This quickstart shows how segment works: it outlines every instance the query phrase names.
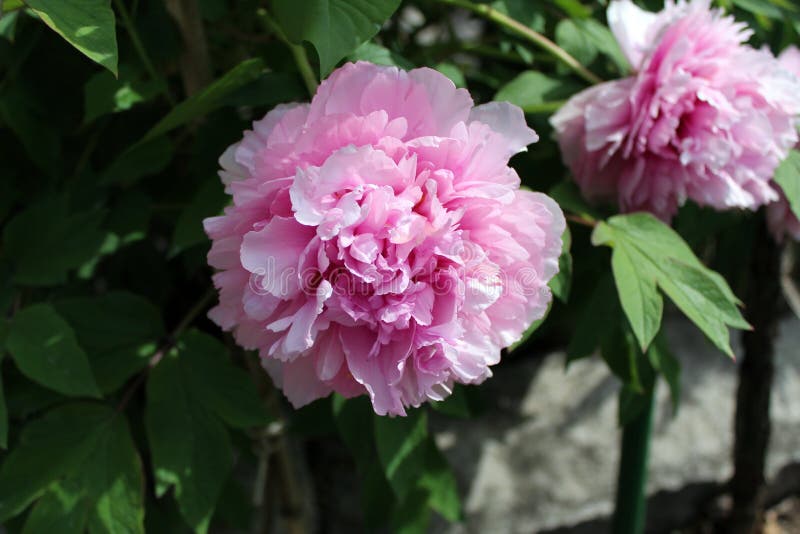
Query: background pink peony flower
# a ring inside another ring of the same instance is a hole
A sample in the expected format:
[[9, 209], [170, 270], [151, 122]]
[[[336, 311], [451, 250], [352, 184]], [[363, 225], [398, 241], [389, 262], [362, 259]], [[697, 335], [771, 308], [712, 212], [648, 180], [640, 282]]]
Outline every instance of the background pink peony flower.
[[547, 283], [557, 272], [565, 221], [559, 207], [546, 195], [520, 190], [520, 179], [508, 165], [509, 158], [537, 139], [519, 108], [501, 102], [475, 107], [468, 93], [432, 69], [403, 70], [360, 62], [340, 68], [321, 84], [310, 105], [284, 105], [270, 112], [221, 156], [221, 177], [234, 201], [223, 216], [207, 219], [204, 226], [213, 243], [207, 259], [219, 272], [213, 276], [221, 301], [208, 315], [247, 349], [258, 349], [263, 365], [296, 407], [335, 391], [348, 397], [368, 393], [377, 414], [405, 414], [405, 407], [446, 398], [455, 383], [479, 383], [491, 375], [490, 366], [499, 362], [501, 349], [517, 341], [528, 326], [545, 313], [551, 297]]
[[[779, 199], [775, 202], [768, 205], [767, 210], [767, 220], [770, 231], [778, 242], [782, 242], [787, 236], [795, 240], [800, 240], [800, 222], [791, 209], [789, 203], [780, 187], [776, 183], [775, 187], [779, 195]], [[778, 59], [781, 65], [787, 70], [799, 78], [800, 78], [800, 49], [794, 46], [789, 46], [779, 55]]]
[[756, 50], [744, 44], [752, 33], [744, 25], [711, 8], [709, 0], [666, 2], [664, 10], [656, 14], [644, 12], [629, 0], [613, 0], [608, 11], [609, 24], [633, 68], [633, 76], [601, 84], [577, 94], [551, 119], [565, 160], [587, 199], [616, 202], [623, 211], [647, 210], [668, 221], [687, 198], [717, 209], [754, 208], [779, 198], [770, 183], [775, 169], [798, 139], [793, 117], [800, 111], [800, 83], [786, 72], [767, 50]]

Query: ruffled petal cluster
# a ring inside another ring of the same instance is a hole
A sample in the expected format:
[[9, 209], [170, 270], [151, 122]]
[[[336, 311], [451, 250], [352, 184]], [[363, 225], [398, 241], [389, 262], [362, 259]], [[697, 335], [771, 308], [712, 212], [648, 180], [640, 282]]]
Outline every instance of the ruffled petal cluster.
[[402, 70], [360, 62], [343, 66], [322, 83], [310, 105], [284, 105], [272, 110], [221, 157], [221, 177], [233, 201], [222, 216], [205, 220], [206, 231], [213, 242], [208, 258], [221, 299], [208, 315], [246, 348], [258, 350], [264, 367], [296, 407], [335, 391], [347, 397], [368, 393], [378, 414], [404, 414], [406, 407], [446, 398], [455, 383], [479, 383], [491, 375], [490, 366], [499, 362], [501, 349], [517, 341], [532, 322], [545, 314], [552, 295], [546, 283], [557, 273], [565, 222], [559, 207], [546, 195], [520, 190], [520, 178], [508, 165], [509, 158], [537, 139], [519, 108], [501, 102], [475, 107], [468, 93], [431, 69]]
[[800, 83], [766, 50], [757, 50], [745, 44], [751, 34], [745, 25], [710, 7], [710, 0], [668, 1], [660, 13], [644, 12], [629, 0], [613, 0], [608, 11], [609, 24], [634, 71], [630, 77], [595, 86], [574, 96], [552, 119], [564, 159], [587, 199], [616, 202], [623, 211], [647, 210], [668, 221], [687, 199], [718, 209], [741, 208], [754, 209], [779, 198], [770, 181], [775, 169], [798, 139], [793, 117], [800, 111]]
[[[800, 222], [791, 209], [789, 203], [780, 187], [775, 183], [775, 187], [779, 194], [779, 199], [767, 207], [767, 221], [770, 231], [777, 241], [781, 242], [788, 237], [788, 238], [800, 241]], [[782, 66], [800, 79], [800, 49], [794, 46], [790, 46], [781, 53], [778, 59]]]

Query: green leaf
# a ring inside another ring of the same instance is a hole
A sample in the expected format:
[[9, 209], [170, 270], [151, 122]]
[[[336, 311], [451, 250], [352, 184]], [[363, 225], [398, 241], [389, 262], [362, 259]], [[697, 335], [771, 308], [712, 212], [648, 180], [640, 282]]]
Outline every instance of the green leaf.
[[15, 448], [7, 455], [0, 471], [0, 521], [4, 521], [22, 511], [52, 483], [73, 470], [91, 453], [97, 436], [114, 412], [99, 404], [75, 403], [59, 407], [26, 425]]
[[230, 106], [270, 107], [283, 102], [300, 101], [307, 98], [307, 90], [297, 76], [289, 73], [279, 72], [263, 72], [260, 76], [232, 91], [222, 98], [219, 105]]
[[117, 49], [115, 16], [110, 6], [110, 0], [83, 0], [79, 1], [55, 0], [25, 0], [26, 4], [52, 29], [85, 55], [117, 75]]
[[389, 50], [385, 47], [370, 41], [366, 41], [357, 48], [348, 56], [348, 60], [353, 61], [365, 61], [380, 65], [396, 66], [408, 70], [413, 69], [415, 65], [398, 54]]
[[766, 0], [732, 0], [735, 5], [749, 12], [779, 20], [783, 19], [783, 12], [773, 3]]
[[19, 11], [15, 11], [10, 13], [4, 13], [0, 18], [0, 37], [2, 37], [13, 43], [15, 39], [16, 26], [19, 15]]
[[800, 218], [800, 151], [795, 149], [790, 152], [788, 156], [775, 171], [774, 180], [781, 188], [789, 203], [793, 213], [796, 217]]
[[1, 375], [0, 377], [0, 447], [7, 448], [8, 436], [8, 410], [6, 404], [5, 395], [3, 387], [3, 380]]
[[298, 44], [306, 41], [312, 44], [317, 51], [320, 62], [321, 77], [325, 77], [341, 59], [355, 50], [360, 45], [374, 36], [385, 22], [400, 5], [400, 0], [307, 0], [300, 2], [296, 0], [276, 0], [272, 2], [274, 14], [290, 41]]
[[128, 110], [138, 103], [146, 101], [158, 94], [160, 90], [160, 83], [152, 81], [148, 82], [142, 82], [136, 81], [134, 73], [121, 69], [120, 79], [116, 78], [108, 72], [104, 71], [96, 74], [87, 81], [84, 88], [84, 125], [96, 118], [107, 114], [120, 112]]
[[491, 7], [499, 12], [509, 16], [519, 22], [533, 29], [538, 32], [545, 32], [546, 20], [540, 9], [533, 9], [530, 0], [496, 0], [491, 3]]
[[581, 64], [586, 65], [591, 64], [596, 58], [599, 52], [594, 44], [589, 38], [585, 31], [581, 30], [573, 19], [564, 19], [557, 24], [555, 30], [555, 40], [557, 44], [575, 58]]
[[[71, 417], [87, 418], [96, 424], [76, 447], [79, 451], [80, 458], [63, 473], [64, 478], [53, 483], [34, 507], [25, 524], [24, 532], [32, 533], [58, 531], [83, 532], [87, 526], [90, 533], [144, 533], [144, 480], [140, 461], [124, 417], [109, 408], [96, 405], [72, 405]], [[61, 413], [61, 408], [53, 411]]]
[[654, 370], [664, 377], [669, 387], [673, 411], [673, 415], [677, 415], [680, 402], [680, 363], [669, 350], [664, 334], [658, 336], [653, 344], [648, 350], [647, 355], [650, 363]]
[[203, 230], [203, 219], [219, 214], [229, 198], [224, 192], [224, 188], [218, 179], [208, 179], [201, 187], [189, 203], [180, 213], [174, 230], [171, 254], [175, 254], [197, 243], [205, 243], [209, 240]]
[[419, 480], [419, 486], [427, 490], [429, 495], [428, 500], [429, 505], [449, 521], [459, 521], [462, 517], [461, 503], [455, 477], [446, 459], [437, 446], [432, 436], [428, 435], [425, 445], [425, 459], [423, 471]]
[[6, 345], [20, 371], [33, 381], [66, 395], [85, 396], [99, 396], [99, 391], [90, 367], [88, 357], [78, 344], [73, 330], [50, 304], [35, 304], [24, 309], [16, 314], [12, 321]]
[[376, 529], [385, 525], [396, 500], [377, 455], [375, 444], [373, 418], [373, 410], [368, 398], [362, 396], [351, 399], [345, 399], [337, 394], [333, 396], [333, 414], [338, 433], [350, 451], [354, 460], [361, 479], [361, 503], [366, 526], [372, 529]]
[[567, 225], [562, 235], [562, 252], [559, 258], [559, 273], [550, 281], [549, 285], [554, 296], [563, 302], [567, 302], [570, 294], [572, 275], [572, 256], [570, 251], [572, 240], [571, 233]]
[[479, 390], [460, 384], [455, 384], [452, 393], [442, 401], [436, 402], [430, 402], [429, 406], [436, 411], [451, 417], [467, 419], [475, 415], [474, 400], [471, 400], [471, 395]]
[[653, 282], [695, 323], [719, 349], [731, 356], [728, 327], [743, 329], [750, 328], [737, 307], [739, 302], [723, 278], [703, 265], [676, 232], [650, 214], [636, 213], [616, 216], [598, 224], [592, 235], [593, 245], [606, 245], [613, 248], [612, 265], [620, 301], [642, 349], [646, 351], [659, 327], [662, 307], [653, 289]]
[[156, 351], [159, 341], [165, 334], [159, 309], [141, 297], [126, 292], [113, 292], [102, 296], [74, 298], [57, 301], [54, 306], [73, 328], [81, 347], [87, 352], [93, 371], [101, 392], [110, 393], [119, 387], [132, 375], [145, 367]]
[[30, 92], [25, 90], [21, 84], [12, 84], [1, 91], [0, 98], [0, 117], [5, 126], [9, 128], [19, 140], [31, 161], [49, 177], [57, 177], [62, 170], [61, 143], [59, 133], [48, 114], [47, 110], [43, 108]]
[[583, 63], [588, 65], [601, 53], [610, 59], [620, 73], [628, 73], [631, 68], [616, 39], [608, 28], [593, 18], [562, 20], [556, 28], [556, 40], [559, 44]]
[[642, 350], [646, 350], [660, 329], [663, 310], [663, 300], [657, 289], [656, 280], [656, 274], [645, 264], [638, 264], [636, 254], [630, 251], [623, 243], [616, 244], [612, 258], [612, 269], [617, 285], [617, 289], [622, 307], [636, 336], [640, 341]]
[[556, 5], [570, 16], [580, 18], [586, 18], [591, 16], [591, 9], [583, 5], [577, 0], [552, 0], [552, 3]]
[[206, 532], [218, 499], [232, 466], [232, 451], [229, 435], [221, 420], [238, 427], [254, 426], [268, 421], [253, 384], [245, 374], [230, 363], [221, 344], [209, 336], [192, 331], [182, 336], [175, 348], [151, 371], [147, 389], [146, 428], [152, 452], [156, 483], [156, 494], [161, 497], [172, 485], [182, 515], [196, 532]]
[[120, 154], [103, 172], [99, 181], [101, 185], [116, 184], [127, 186], [132, 185], [139, 179], [159, 173], [171, 162], [173, 154], [173, 146], [167, 137], [161, 136], [134, 145]]
[[525, 112], [537, 111], [542, 105], [562, 100], [581, 90], [580, 86], [571, 81], [553, 78], [537, 71], [524, 71], [501, 88], [494, 96], [494, 101], [507, 101], [521, 107]]
[[460, 68], [454, 64], [449, 62], [443, 62], [435, 65], [435, 69], [446, 76], [459, 88], [467, 88], [466, 78]]
[[233, 364], [224, 346], [214, 337], [195, 331], [191, 331], [183, 336], [178, 346], [183, 358], [180, 362], [186, 381], [205, 407], [232, 427], [246, 428], [266, 425], [272, 420], [267, 414], [251, 377], [242, 369]]
[[98, 211], [75, 213], [68, 213], [66, 198], [60, 197], [42, 200], [30, 206], [11, 220], [7, 225], [3, 233], [5, 252], [15, 261], [15, 281], [20, 284], [40, 286], [60, 284], [64, 282], [69, 271], [80, 266], [95, 256], [103, 244], [105, 233], [100, 230], [99, 226], [104, 214]]
[[55, 482], [35, 504], [25, 522], [22, 534], [37, 534], [45, 532], [58, 532], [62, 534], [81, 534], [85, 531], [89, 516], [90, 508], [89, 502], [84, 499], [80, 488], [74, 482], [68, 485], [60, 482]]
[[613, 281], [610, 275], [604, 275], [597, 281], [587, 302], [582, 306], [567, 349], [567, 366], [572, 361], [590, 356], [601, 343], [604, 337], [610, 334], [621, 319]]
[[416, 485], [418, 476], [422, 470], [425, 460], [425, 442], [428, 436], [427, 429], [427, 413], [423, 410], [413, 410], [405, 417], [389, 417], [375, 416], [373, 421], [375, 433], [374, 437], [380, 461], [390, 485], [399, 499], [404, 499]]
[[172, 110], [151, 129], [144, 136], [138, 143], [142, 143], [155, 139], [192, 120], [203, 116], [226, 104], [226, 98], [245, 85], [258, 79], [264, 68], [263, 60], [259, 58], [252, 58], [241, 63], [219, 78], [201, 91], [175, 106]]
[[647, 372], [649, 366], [637, 346], [635, 337], [625, 325], [617, 323], [613, 326], [611, 331], [603, 334], [601, 341], [601, 356], [615, 376], [619, 378], [623, 385], [637, 392], [646, 391], [652, 384], [652, 372]]

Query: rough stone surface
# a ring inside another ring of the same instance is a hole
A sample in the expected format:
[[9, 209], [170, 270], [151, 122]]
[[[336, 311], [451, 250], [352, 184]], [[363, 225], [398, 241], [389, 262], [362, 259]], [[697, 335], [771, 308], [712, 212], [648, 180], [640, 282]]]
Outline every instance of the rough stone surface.
[[[482, 387], [491, 407], [483, 416], [467, 421], [439, 418], [434, 421], [438, 440], [455, 470], [464, 497], [466, 522], [453, 526], [437, 525], [435, 530], [455, 533], [525, 533], [545, 531], [592, 520], [610, 514], [615, 488], [619, 433], [616, 425], [618, 384], [598, 357], [576, 361], [564, 372], [564, 354], [556, 352], [541, 358], [510, 359], [498, 368], [496, 375]], [[714, 349], [691, 324], [671, 318], [666, 325], [671, 348], [682, 364], [682, 394], [679, 414], [673, 417], [668, 391], [663, 383], [659, 385], [650, 466], [649, 493], [675, 491], [688, 486], [709, 487], [696, 483], [723, 482], [731, 475], [732, 428], [736, 382], [736, 364]], [[773, 431], [768, 462], [770, 477], [781, 467], [800, 458], [800, 321], [786, 318], [781, 325], [776, 357], [776, 373], [772, 404]]]

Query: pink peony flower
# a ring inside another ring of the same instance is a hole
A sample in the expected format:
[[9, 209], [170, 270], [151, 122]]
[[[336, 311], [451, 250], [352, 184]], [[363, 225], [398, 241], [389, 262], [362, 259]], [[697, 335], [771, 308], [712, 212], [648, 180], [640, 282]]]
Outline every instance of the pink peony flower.
[[519, 177], [508, 165], [509, 158], [537, 139], [519, 108], [501, 102], [475, 107], [467, 91], [457, 88], [444, 76], [430, 69], [402, 70], [360, 62], [339, 68], [320, 86], [310, 105], [283, 105], [270, 112], [221, 156], [221, 177], [234, 201], [223, 216], [207, 219], [204, 226], [213, 243], [207, 259], [219, 272], [213, 276], [221, 301], [208, 315], [247, 349], [258, 349], [264, 367], [296, 407], [335, 391], [348, 397], [368, 393], [377, 414], [405, 414], [405, 407], [446, 398], [454, 383], [480, 383], [492, 374], [489, 367], [499, 361], [501, 349], [517, 341], [531, 322], [544, 316], [552, 295], [546, 283], [557, 273], [565, 220], [557, 204], [545, 195], [521, 190]]
[[[800, 240], [800, 222], [791, 209], [789, 203], [780, 187], [776, 183], [774, 186], [778, 192], [780, 198], [775, 202], [768, 205], [767, 210], [767, 220], [770, 231], [778, 242], [782, 242], [787, 235], [794, 240]], [[778, 59], [781, 65], [800, 79], [800, 49], [794, 46], [790, 46], [781, 53]]]
[[623, 211], [647, 210], [668, 221], [687, 198], [716, 209], [739, 208], [753, 209], [778, 198], [770, 183], [774, 170], [798, 139], [793, 116], [800, 111], [800, 83], [786, 72], [767, 50], [756, 50], [744, 44], [751, 34], [745, 25], [710, 8], [710, 0], [668, 2], [660, 13], [643, 12], [629, 0], [613, 0], [608, 11], [609, 24], [633, 68], [633, 76], [595, 86], [574, 96], [552, 119], [564, 159], [587, 198], [598, 201], [616, 201]]

